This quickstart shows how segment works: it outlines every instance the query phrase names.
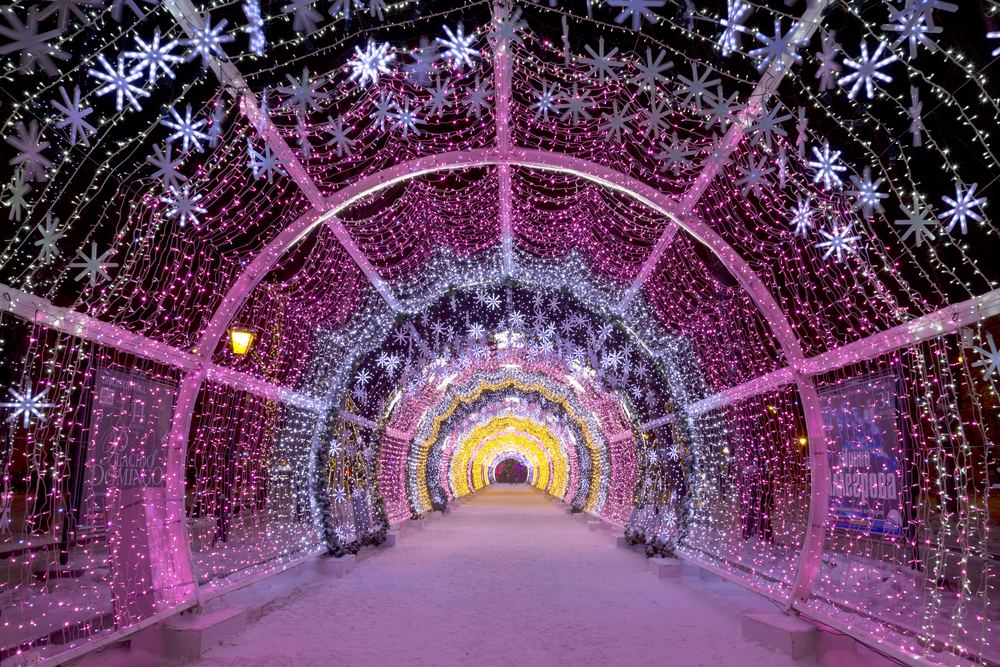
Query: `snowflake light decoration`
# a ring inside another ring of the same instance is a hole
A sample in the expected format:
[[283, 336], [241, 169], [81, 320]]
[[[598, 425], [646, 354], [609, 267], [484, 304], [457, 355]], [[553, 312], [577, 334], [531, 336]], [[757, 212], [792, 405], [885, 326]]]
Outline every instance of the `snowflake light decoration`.
[[618, 75], [615, 70], [624, 66], [623, 62], [612, 59], [618, 52], [617, 46], [605, 55], [604, 37], [600, 37], [598, 51], [596, 52], [588, 45], [583, 46], [591, 57], [580, 57], [579, 62], [590, 67], [584, 74], [587, 79], [597, 78], [598, 85], [604, 86], [606, 81], [618, 81]]
[[185, 183], [181, 191], [171, 186], [169, 194], [162, 195], [162, 201], [169, 207], [165, 215], [169, 218], [178, 217], [180, 227], [184, 227], [188, 221], [197, 226], [202, 223], [197, 216], [206, 214], [207, 210], [196, 205], [204, 196], [200, 193], [191, 194], [190, 185]]
[[459, 70], [468, 65], [470, 69], [474, 67], [472, 57], [479, 57], [479, 51], [470, 46], [475, 39], [475, 34], [464, 35], [464, 26], [460, 23], [454, 33], [448, 26], [442, 26], [447, 36], [446, 38], [437, 38], [437, 42], [445, 48], [442, 57], [452, 61]]
[[153, 174], [153, 177], [161, 180], [164, 189], [169, 190], [170, 188], [177, 187], [183, 182], [187, 180], [186, 176], [180, 173], [177, 169], [183, 162], [183, 157], [178, 157], [175, 161], [172, 157], [173, 148], [171, 142], [166, 142], [164, 151], [157, 145], [153, 146], [154, 155], [146, 157], [146, 161], [158, 168]]
[[259, 4], [259, 0], [247, 0], [243, 5], [243, 11], [246, 16], [248, 21], [248, 25], [244, 27], [244, 32], [248, 34], [250, 50], [257, 55], [263, 55], [264, 49], [266, 45], [266, 41], [263, 30], [264, 24]]
[[674, 176], [678, 176], [681, 170], [690, 168], [692, 164], [690, 158], [699, 154], [698, 148], [691, 148], [691, 139], [679, 139], [677, 131], [673, 131], [670, 144], [661, 141], [659, 145], [663, 152], [655, 155], [654, 158], [661, 161], [660, 171], [670, 170]]
[[35, 395], [30, 389], [20, 392], [8, 387], [8, 391], [12, 396], [14, 401], [0, 403], [0, 407], [12, 408], [13, 412], [9, 415], [5, 421], [15, 421], [19, 416], [23, 418], [22, 424], [24, 428], [28, 428], [32, 416], [36, 417], [41, 421], [47, 421], [43, 410], [55, 407], [55, 403], [44, 402], [45, 395], [50, 391], [48, 387]]
[[586, 90], [580, 93], [578, 89], [578, 84], [574, 82], [572, 93], [566, 97], [565, 102], [556, 105], [557, 109], [563, 112], [559, 120], [564, 122], [572, 118], [572, 125], [578, 125], [582, 118], [592, 119], [592, 116], [588, 109], [588, 102], [593, 103], [590, 99], [591, 92]]
[[23, 212], [27, 207], [27, 202], [24, 197], [33, 190], [25, 181], [25, 168], [20, 168], [15, 171], [14, 180], [5, 186], [4, 190], [10, 192], [10, 196], [3, 201], [3, 205], [9, 207], [10, 211], [8, 215], [8, 220], [14, 220], [21, 221]]
[[23, 165], [23, 176], [29, 180], [39, 182], [44, 182], [48, 179], [46, 171], [52, 167], [52, 162], [45, 157], [41, 152], [49, 146], [49, 141], [41, 141], [41, 131], [37, 120], [32, 119], [26, 128], [24, 121], [19, 121], [17, 125], [17, 137], [5, 137], [5, 141], [19, 151], [18, 155], [8, 161], [11, 166]]
[[826, 259], [835, 253], [837, 263], [841, 262], [845, 253], [853, 254], [857, 254], [854, 244], [861, 238], [859, 235], [851, 235], [852, 228], [852, 224], [848, 223], [843, 228], [839, 228], [835, 225], [832, 226], [830, 232], [820, 229], [819, 233], [828, 240], [815, 244], [819, 248], [828, 248], [822, 258]]
[[51, 212], [47, 212], [44, 225], [40, 224], [36, 226], [37, 231], [41, 234], [42, 238], [34, 242], [34, 246], [41, 247], [37, 261], [45, 265], [60, 255], [60, 250], [57, 245], [58, 241], [64, 238], [66, 227], [59, 228], [59, 218], [53, 218]]
[[915, 198], [913, 211], [901, 203], [900, 207], [906, 217], [895, 221], [894, 225], [907, 227], [906, 233], [902, 236], [901, 241], [906, 241], [911, 235], [915, 236], [916, 247], [920, 247], [924, 239], [931, 241], [936, 240], [934, 235], [929, 228], [934, 221], [932, 208], [922, 206], [922, 202]]
[[796, 63], [801, 64], [803, 59], [797, 52], [797, 48], [806, 44], [808, 40], [804, 38], [794, 38], [801, 25], [796, 22], [788, 32], [782, 35], [781, 30], [780, 20], [775, 19], [774, 24], [775, 37], [772, 39], [759, 32], [755, 33], [755, 39], [764, 43], [764, 47], [752, 50], [747, 54], [753, 57], [761, 57], [762, 59], [757, 65], [757, 71], [763, 71], [770, 62], [774, 61], [777, 73], [783, 72], [785, 57], [789, 58]]
[[283, 6], [281, 10], [283, 14], [294, 14], [293, 21], [293, 31], [300, 32], [308, 35], [317, 31], [318, 27], [316, 23], [323, 20], [323, 15], [317, 10], [313, 6], [317, 0], [291, 0], [290, 4]]
[[767, 188], [771, 185], [765, 177], [774, 171], [774, 167], [766, 167], [767, 159], [767, 155], [762, 155], [758, 161], [754, 163], [752, 157], [747, 168], [737, 165], [737, 168], [743, 176], [736, 180], [736, 184], [742, 186], [741, 193], [745, 198], [752, 189], [756, 197], [760, 198], [761, 194], [761, 187]]
[[548, 86], [543, 79], [541, 91], [535, 91], [534, 94], [537, 101], [528, 107], [535, 111], [534, 120], [537, 121], [541, 118], [548, 122], [549, 112], [555, 112], [557, 107], [556, 100], [558, 99], [559, 87], [558, 83], [553, 83]]
[[884, 24], [880, 27], [885, 31], [899, 33], [899, 37], [890, 45], [895, 48], [908, 41], [909, 45], [909, 55], [911, 59], [917, 57], [917, 44], [921, 43], [931, 51], [935, 51], [937, 47], [926, 35], [942, 33], [943, 28], [933, 25], [931, 14], [920, 11], [915, 11], [916, 7], [911, 1], [905, 4], [902, 9], [891, 10], [889, 19], [892, 23]]
[[858, 61], [847, 58], [842, 63], [856, 71], [838, 79], [838, 84], [842, 86], [853, 83], [847, 97], [852, 101], [863, 83], [869, 100], [874, 97], [874, 79], [887, 83], [892, 81], [892, 77], [878, 70], [898, 60], [890, 49], [888, 54], [883, 60], [878, 59], [888, 47], [885, 42], [880, 42], [873, 55], [869, 57], [867, 42], [862, 41], [861, 46], [861, 55]]
[[326, 143], [326, 147], [336, 146], [337, 157], [342, 157], [345, 153], [348, 157], [352, 155], [352, 149], [356, 142], [347, 136], [347, 129], [344, 125], [343, 118], [339, 117], [335, 120], [328, 115], [328, 124], [324, 131], [332, 137]]
[[347, 64], [354, 70], [349, 79], [351, 81], [357, 80], [363, 88], [369, 80], [374, 85], [378, 84], [380, 74], [390, 74], [388, 63], [395, 59], [395, 53], [388, 53], [389, 46], [387, 42], [377, 45], [373, 42], [369, 42], [363, 52], [357, 45], [355, 49], [356, 58]]
[[54, 14], [57, 14], [57, 26], [59, 30], [65, 32], [68, 26], [69, 17], [70, 11], [74, 14], [82, 25], [87, 25], [92, 21], [80, 8], [84, 6], [91, 7], [101, 10], [105, 9], [104, 4], [98, 0], [49, 0], [50, 4], [38, 14], [38, 21], [43, 20]]
[[722, 57], [727, 57], [741, 48], [741, 36], [750, 32], [743, 24], [750, 16], [753, 10], [749, 4], [743, 0], [728, 0], [727, 7], [727, 17], [720, 19], [720, 24], [724, 29], [718, 40], [718, 45], [722, 48]]
[[411, 103], [409, 98], [405, 98], [403, 107], [396, 106], [396, 112], [390, 113], [389, 117], [395, 121], [392, 125], [390, 129], [402, 129], [402, 138], [407, 139], [410, 132], [417, 136], [421, 135], [417, 125], [420, 124], [426, 124], [425, 120], [417, 117], [416, 112], [420, 109], [415, 107], [411, 110]]
[[116, 109], [121, 112], [123, 105], [123, 98], [127, 97], [132, 105], [136, 110], [141, 111], [141, 106], [136, 96], [149, 97], [150, 93], [140, 87], [134, 86], [133, 82], [139, 79], [142, 75], [141, 71], [137, 71], [126, 74], [124, 56], [119, 56], [117, 63], [117, 68], [113, 68], [100, 53], [98, 59], [105, 71], [103, 72], [92, 69], [87, 70], [90, 75], [107, 82], [107, 85], [97, 90], [96, 95], [101, 96], [113, 91], [116, 93]]
[[273, 183], [274, 174], [287, 175], [282, 165], [288, 164], [290, 160], [284, 160], [280, 159], [282, 153], [284, 149], [280, 148], [277, 154], [273, 152], [270, 145], [265, 143], [263, 154], [255, 150], [251, 140], [247, 138], [248, 158], [249, 160], [248, 165], [253, 171], [254, 178], [259, 180], [262, 176], [266, 175], [269, 183]]
[[856, 175], [852, 175], [850, 179], [854, 185], [855, 189], [846, 191], [847, 195], [858, 197], [852, 208], [856, 210], [861, 207], [866, 217], [871, 217], [876, 210], [881, 213], [885, 213], [885, 209], [881, 204], [880, 200], [888, 198], [888, 194], [880, 192], [879, 188], [884, 179], [880, 178], [873, 182], [871, 176], [871, 167], [865, 166], [863, 173], [863, 178], [859, 179]]
[[797, 206], [792, 209], [792, 215], [791, 224], [795, 226], [794, 234], [801, 237], [806, 238], [809, 232], [813, 227], [812, 217], [814, 212], [811, 206], [811, 198], [807, 198], [804, 202], [799, 196]]
[[693, 101], [699, 114], [703, 112], [702, 99], [711, 101], [714, 97], [710, 91], [710, 87], [721, 83], [721, 79], [708, 79], [714, 71], [709, 65], [701, 76], [698, 72], [698, 66], [696, 62], [692, 62], [692, 75], [690, 79], [680, 74], [677, 78], [684, 85], [675, 91], [676, 96], [684, 96], [681, 102], [682, 106], [687, 106]]
[[39, 17], [34, 6], [27, 11], [27, 23], [22, 22], [11, 6], [1, 6], [0, 11], [11, 27], [0, 26], [0, 33], [13, 41], [0, 47], [0, 54], [7, 54], [20, 51], [20, 70], [27, 73], [32, 71], [36, 65], [50, 77], [55, 77], [60, 73], [51, 58], [65, 60], [69, 58], [69, 54], [47, 44], [48, 40], [56, 39], [62, 35], [63, 30], [60, 28], [42, 33], [38, 32]]
[[282, 86], [278, 88], [278, 92], [289, 97], [282, 102], [282, 107], [291, 107], [295, 109], [297, 115], [302, 117], [311, 110], [320, 110], [319, 101], [330, 98], [329, 94], [318, 90], [326, 83], [326, 79], [321, 77], [315, 81], [311, 81], [309, 69], [307, 67], [302, 70], [301, 80], [297, 80], [290, 74], [285, 75], [291, 86]]
[[87, 148], [91, 147], [88, 134], [92, 134], [97, 130], [83, 119], [93, 112], [92, 108], [83, 109], [80, 105], [80, 88], [76, 86], [73, 99], [71, 100], [64, 87], [60, 86], [59, 88], [64, 104], [55, 100], [51, 101], [52, 106], [63, 114], [64, 118], [55, 125], [61, 129], [70, 126], [70, 146], [76, 146], [78, 134], [81, 141]]
[[821, 36], [821, 51], [813, 55], [820, 63], [815, 74], [815, 78], [820, 80], [820, 92], [837, 89], [837, 76], [842, 70], [842, 66], [836, 60], [837, 55], [842, 52], [842, 48], [836, 41], [836, 31], [822, 31]]
[[184, 154], [189, 151], [189, 146], [193, 144], [199, 153], [204, 151], [200, 141], [207, 141], [211, 138], [199, 129], [207, 123], [207, 119], [192, 120], [191, 104], [186, 107], [186, 115], [182, 118], [172, 106], [169, 111], [175, 120], [161, 119], [160, 123], [176, 132], [168, 137], [167, 141], [178, 139], [182, 141]]
[[640, 31], [643, 19], [655, 25], [658, 21], [658, 16], [652, 12], [652, 8], [657, 8], [662, 7], [666, 4], [666, 0], [609, 0], [608, 5], [609, 7], [622, 10], [614, 19], [616, 23], [622, 24], [626, 19], [631, 18], [631, 28], [635, 31]]
[[977, 198], [973, 195], [978, 184], [974, 183], [963, 192], [961, 183], [955, 183], [956, 194], [954, 199], [946, 196], [942, 197], [943, 201], [951, 207], [941, 215], [942, 219], [950, 217], [950, 221], [945, 231], [950, 233], [957, 223], [960, 227], [962, 235], [967, 233], [967, 219], [982, 221], [982, 217], [974, 210], [987, 202], [986, 198]]
[[808, 165], [817, 171], [813, 179], [813, 183], [817, 183], [822, 180], [826, 191], [835, 187], [839, 188], [842, 184], [839, 172], [846, 171], [847, 167], [838, 163], [839, 157], [842, 151], [832, 151], [828, 142], [824, 142], [824, 147], [821, 153], [816, 146], [812, 147], [813, 153], [817, 159], [808, 162]]
[[646, 59], [645, 64], [641, 61], [634, 63], [638, 73], [628, 81], [644, 90], [655, 92], [657, 83], [666, 83], [668, 78], [662, 73], [674, 67], [673, 61], [663, 62], [666, 56], [665, 50], [661, 49], [654, 60], [652, 54], [651, 49], [647, 47], [646, 54]]
[[520, 33], [527, 29], [527, 24], [521, 20], [522, 10], [516, 6], [511, 12], [507, 7], [501, 6], [498, 12], [491, 20], [489, 27], [488, 40], [493, 46], [494, 52], [499, 54], [507, 51], [512, 43], [523, 44], [523, 40]]
[[161, 34], [160, 29], [156, 27], [151, 43], [146, 43], [139, 35], [134, 36], [138, 50], [123, 52], [124, 57], [139, 60], [136, 64], [132, 66], [131, 72], [135, 73], [147, 69], [149, 83], [155, 85], [157, 78], [157, 72], [161, 71], [172, 80], [176, 76], [170, 68], [170, 63], [181, 63], [186, 62], [184, 58], [171, 52], [180, 44], [176, 39], [161, 45]]
[[[986, 36], [990, 39], [1000, 39], [1000, 31], [993, 32], [988, 32]], [[991, 55], [994, 57], [1000, 56], [1000, 46], [991, 52]]]
[[90, 287], [95, 287], [99, 281], [104, 280], [110, 281], [111, 277], [104, 269], [118, 267], [118, 263], [111, 263], [106, 260], [115, 253], [114, 249], [109, 249], [99, 256], [97, 253], [97, 242], [92, 242], [91, 253], [89, 257], [82, 252], [82, 250], [78, 250], [77, 254], [83, 261], [69, 264], [69, 268], [79, 268], [84, 269], [73, 279], [78, 282], [87, 277]]
[[235, 38], [231, 35], [221, 35], [227, 24], [227, 20], [223, 19], [213, 27], [211, 23], [210, 12], [206, 12], [204, 17], [203, 28], [199, 28], [195, 25], [193, 29], [193, 35], [191, 39], [187, 39], [182, 42], [183, 45], [192, 47], [192, 51], [187, 56], [187, 60], [191, 61], [200, 56], [202, 60], [202, 66], [206, 67], [210, 59], [214, 57], [225, 58], [226, 54], [222, 48], [223, 43], [232, 42]]

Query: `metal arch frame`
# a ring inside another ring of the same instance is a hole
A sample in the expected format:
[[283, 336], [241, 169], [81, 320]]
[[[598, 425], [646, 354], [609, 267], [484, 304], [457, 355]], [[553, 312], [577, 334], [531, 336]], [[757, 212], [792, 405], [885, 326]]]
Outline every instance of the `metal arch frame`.
[[335, 220], [338, 213], [354, 202], [393, 184], [436, 172], [484, 166], [516, 166], [570, 174], [625, 194], [667, 217], [709, 248], [715, 254], [752, 298], [773, 332], [790, 364], [802, 401], [810, 445], [812, 482], [809, 521], [800, 557], [798, 572], [788, 603], [789, 609], [796, 599], [803, 600], [811, 593], [822, 553], [827, 515], [829, 470], [819, 397], [811, 377], [802, 372], [806, 361], [800, 344], [783, 312], [760, 278], [740, 255], [717, 233], [692, 211], [684, 212], [682, 205], [646, 183], [605, 166], [568, 155], [525, 148], [511, 148], [508, 153], [493, 148], [446, 153], [411, 160], [377, 172], [339, 190], [324, 200], [322, 210], [311, 209], [290, 224], [252, 260], [229, 290], [207, 325], [198, 343], [199, 352], [196, 367], [181, 381], [169, 442], [168, 478], [181, 489], [187, 441], [196, 400], [214, 352], [229, 324], [259, 282], [284, 254], [320, 224]]

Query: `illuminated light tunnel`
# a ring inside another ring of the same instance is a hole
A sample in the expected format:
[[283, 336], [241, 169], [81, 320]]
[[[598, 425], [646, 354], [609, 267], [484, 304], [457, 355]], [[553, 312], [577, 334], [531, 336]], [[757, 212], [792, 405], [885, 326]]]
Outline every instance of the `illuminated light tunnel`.
[[[228, 595], [308, 565], [329, 571], [489, 493], [534, 493], [654, 558], [677, 559], [750, 591], [786, 615], [829, 628], [906, 665], [1000, 665], [1000, 503], [999, 229], [991, 222], [1000, 181], [995, 134], [1000, 122], [1000, 2], [928, 0], [611, 0], [607, 2], [296, 0], [290, 4], [30, 0], [0, 8], [0, 76], [4, 84], [0, 184], [0, 665], [63, 664], [219, 606]], [[498, 470], [510, 461], [531, 488], [499, 489]]]

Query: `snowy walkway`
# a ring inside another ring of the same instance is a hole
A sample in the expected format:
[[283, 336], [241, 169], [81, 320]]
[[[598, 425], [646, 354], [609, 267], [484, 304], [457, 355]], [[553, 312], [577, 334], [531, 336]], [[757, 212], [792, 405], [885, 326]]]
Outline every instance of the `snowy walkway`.
[[[695, 578], [655, 580], [642, 555], [617, 549], [607, 536], [587, 531], [586, 525], [572, 519], [528, 487], [494, 487], [419, 532], [407, 532], [394, 548], [374, 552], [342, 579], [327, 579], [310, 573], [289, 584], [275, 584], [279, 597], [251, 613], [247, 631], [208, 651], [195, 665], [202, 667], [268, 667], [426, 665], [431, 666], [514, 665], [531, 667], [621, 665], [808, 667], [817, 664], [810, 657], [800, 661], [741, 640], [740, 613], [760, 608], [763, 599], [751, 595], [719, 596]], [[93, 655], [85, 664], [138, 664], [137, 655], [114, 657], [111, 650], [102, 658]], [[227, 605], [244, 606], [235, 596]]]

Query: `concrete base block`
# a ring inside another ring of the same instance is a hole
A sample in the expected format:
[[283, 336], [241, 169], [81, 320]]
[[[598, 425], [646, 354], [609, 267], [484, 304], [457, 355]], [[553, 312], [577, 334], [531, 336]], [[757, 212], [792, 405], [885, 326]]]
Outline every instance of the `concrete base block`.
[[742, 634], [744, 639], [757, 642], [769, 648], [775, 649], [789, 655], [795, 660], [815, 652], [817, 641], [817, 630], [815, 626], [797, 617], [780, 614], [754, 614], [742, 616]]
[[829, 652], [834, 651], [853, 653], [857, 654], [857, 642], [853, 637], [834, 631], [818, 632], [816, 640], [816, 652], [817, 656], [821, 656]]
[[247, 615], [245, 610], [227, 609], [195, 615], [182, 615], [150, 628], [132, 639], [131, 644], [133, 648], [160, 655], [178, 658], [196, 658], [201, 656], [206, 650], [222, 641], [225, 637], [245, 631]]
[[444, 510], [443, 511], [444, 514], [452, 513], [453, 507], [450, 503], [449, 505], [446, 505]]
[[602, 529], [602, 521], [587, 520], [588, 530], [591, 532], [596, 532]]
[[650, 570], [658, 579], [669, 578], [676, 578], [681, 576], [682, 563], [679, 559], [673, 558], [650, 558], [648, 562]]
[[385, 536], [385, 540], [381, 547], [388, 548], [396, 546], [399, 535], [401, 531], [397, 528], [398, 529], [390, 529]]
[[433, 520], [442, 518], [443, 514], [441, 511], [431, 511], [426, 513], [426, 519]]
[[627, 538], [623, 535], [618, 536], [614, 536], [616, 541], [616, 547], [620, 549], [631, 549], [632, 545], [628, 543]]
[[424, 520], [420, 519], [409, 519], [405, 521], [407, 530], [422, 530], [425, 524]]
[[356, 556], [353, 554], [347, 554], [338, 558], [322, 557], [316, 559], [316, 565], [318, 570], [321, 574], [342, 577], [354, 567], [356, 563]]

